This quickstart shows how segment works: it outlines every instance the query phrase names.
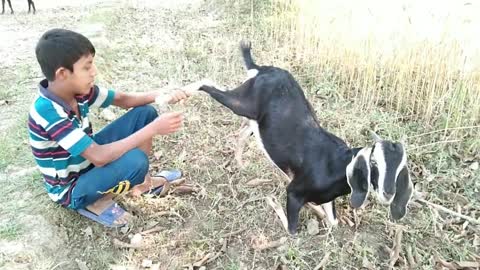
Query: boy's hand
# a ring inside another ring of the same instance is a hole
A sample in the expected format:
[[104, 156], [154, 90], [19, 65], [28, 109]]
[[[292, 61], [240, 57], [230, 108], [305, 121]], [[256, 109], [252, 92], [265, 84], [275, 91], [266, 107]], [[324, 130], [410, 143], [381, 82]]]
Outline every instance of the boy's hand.
[[183, 121], [183, 114], [180, 112], [169, 112], [171, 113], [166, 113], [161, 115], [155, 119], [152, 123], [154, 127], [156, 134], [163, 135], [165, 135], [173, 133], [179, 130], [182, 125]]
[[170, 100], [167, 102], [170, 104], [174, 104], [180, 101], [187, 99], [189, 96], [185, 91], [181, 90], [175, 90], [170, 96]]

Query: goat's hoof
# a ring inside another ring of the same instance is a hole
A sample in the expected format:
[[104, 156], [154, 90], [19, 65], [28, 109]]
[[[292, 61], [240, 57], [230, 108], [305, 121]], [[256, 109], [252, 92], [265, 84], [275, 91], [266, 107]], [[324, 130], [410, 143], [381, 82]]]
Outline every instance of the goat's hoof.
[[335, 227], [337, 226], [339, 222], [338, 219], [333, 219], [335, 220], [328, 220], [328, 223], [329, 227]]
[[240, 47], [243, 49], [251, 49], [251, 42], [246, 40], [242, 40], [240, 43]]
[[295, 237], [297, 234], [297, 228], [288, 228], [288, 233], [289, 231], [290, 236]]

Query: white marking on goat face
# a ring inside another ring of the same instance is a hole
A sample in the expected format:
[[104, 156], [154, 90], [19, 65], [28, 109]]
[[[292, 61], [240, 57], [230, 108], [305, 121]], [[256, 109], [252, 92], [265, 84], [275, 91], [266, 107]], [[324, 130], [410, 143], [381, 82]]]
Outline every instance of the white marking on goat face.
[[394, 143], [387, 141], [376, 142], [375, 144], [373, 152], [371, 156], [370, 165], [372, 169], [372, 184], [381, 203], [389, 204], [392, 202], [396, 192], [396, 181], [399, 174], [402, 169], [406, 164], [406, 156], [403, 145], [399, 143]]

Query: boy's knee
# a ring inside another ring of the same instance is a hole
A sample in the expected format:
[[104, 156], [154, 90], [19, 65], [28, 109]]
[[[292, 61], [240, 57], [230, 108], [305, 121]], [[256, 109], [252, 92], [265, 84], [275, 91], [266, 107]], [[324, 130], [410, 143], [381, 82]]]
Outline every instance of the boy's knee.
[[149, 162], [148, 157], [145, 153], [145, 152], [138, 148], [136, 148], [129, 151], [125, 154], [125, 156], [128, 160], [129, 163], [129, 167], [133, 168], [137, 170], [144, 171], [146, 172], [148, 170]]
[[145, 105], [137, 107], [134, 109], [137, 110], [141, 115], [145, 115], [148, 120], [149, 118], [149, 122], [153, 121], [154, 119], [158, 117], [158, 113], [156, 109], [153, 106], [149, 105]]

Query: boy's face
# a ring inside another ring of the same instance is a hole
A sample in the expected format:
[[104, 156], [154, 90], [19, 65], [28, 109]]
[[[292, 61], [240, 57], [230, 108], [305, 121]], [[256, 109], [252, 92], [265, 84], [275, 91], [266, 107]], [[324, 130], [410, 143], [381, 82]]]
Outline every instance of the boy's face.
[[95, 77], [97, 73], [97, 70], [93, 60], [94, 60], [93, 55], [89, 54], [89, 55], [81, 57], [78, 61], [74, 63], [73, 68], [73, 72], [67, 71], [68, 74], [65, 77], [65, 82], [68, 86], [69, 89], [73, 90], [75, 95], [85, 95], [89, 93], [94, 84]]

